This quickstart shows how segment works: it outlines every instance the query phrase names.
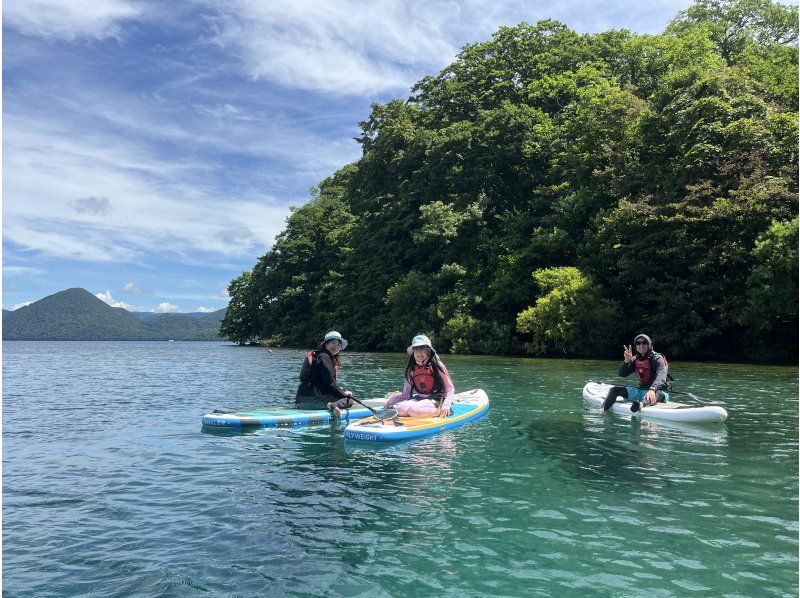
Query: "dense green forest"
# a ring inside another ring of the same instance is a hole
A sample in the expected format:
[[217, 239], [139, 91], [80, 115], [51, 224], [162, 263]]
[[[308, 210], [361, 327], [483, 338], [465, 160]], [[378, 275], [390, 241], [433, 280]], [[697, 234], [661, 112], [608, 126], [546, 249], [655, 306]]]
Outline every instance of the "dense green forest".
[[13, 311], [3, 310], [3, 340], [120, 340], [219, 340], [219, 327], [225, 310], [204, 314], [189, 313], [171, 314], [139, 313], [109, 306], [91, 293], [82, 288], [73, 288], [53, 294], [31, 304]]
[[400, 350], [416, 332], [429, 333], [440, 352], [593, 356], [617, 355], [637, 331], [651, 334], [658, 349], [678, 358], [797, 359], [798, 341], [798, 87], [797, 8], [764, 0], [700, 0], [676, 17], [660, 35], [642, 35], [624, 30], [582, 35], [553, 20], [502, 28], [488, 41], [466, 46], [449, 67], [416, 83], [408, 98], [375, 105], [361, 128], [362, 157], [321, 182], [308, 203], [293, 210], [272, 249], [229, 285], [231, 301], [220, 331], [233, 341], [312, 347], [329, 328], [341, 331], [356, 350]]

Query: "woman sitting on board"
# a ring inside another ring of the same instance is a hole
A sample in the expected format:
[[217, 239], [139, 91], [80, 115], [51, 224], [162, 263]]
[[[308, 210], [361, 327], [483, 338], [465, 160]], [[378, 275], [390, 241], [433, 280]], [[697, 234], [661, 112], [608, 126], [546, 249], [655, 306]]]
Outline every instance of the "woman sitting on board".
[[347, 346], [348, 342], [343, 338], [339, 332], [333, 331], [327, 333], [319, 347], [307, 354], [300, 372], [300, 378], [301, 382], [297, 390], [294, 407], [298, 409], [326, 409], [332, 412], [336, 418], [341, 418], [341, 410], [349, 408], [353, 403], [351, 399], [352, 392], [343, 390], [337, 382], [339, 372], [340, 354]]
[[624, 351], [623, 355], [624, 360], [617, 373], [622, 377], [626, 377], [635, 372], [640, 384], [638, 388], [633, 386], [613, 386], [609, 391], [603, 406], [604, 411], [609, 409], [620, 398], [632, 401], [630, 408], [632, 412], [638, 412], [642, 406], [653, 405], [657, 402], [669, 402], [669, 394], [665, 391], [669, 389], [668, 376], [668, 365], [664, 356], [653, 351], [651, 338], [644, 334], [640, 334], [635, 337], [633, 345], [636, 351], [635, 359], [631, 346], [623, 346]]
[[433, 348], [430, 339], [424, 335], [418, 335], [413, 338], [411, 345], [406, 350], [410, 357], [406, 369], [403, 391], [391, 393], [385, 408], [394, 407], [400, 416], [415, 417], [445, 417], [449, 416], [454, 397], [454, 385], [447, 369]]

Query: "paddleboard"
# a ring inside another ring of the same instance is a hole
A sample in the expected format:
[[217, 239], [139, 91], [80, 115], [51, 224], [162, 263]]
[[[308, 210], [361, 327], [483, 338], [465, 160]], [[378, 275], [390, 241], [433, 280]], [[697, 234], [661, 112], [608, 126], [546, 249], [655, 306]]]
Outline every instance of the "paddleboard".
[[476, 389], [456, 394], [451, 410], [451, 415], [446, 418], [430, 417], [397, 417], [402, 426], [395, 425], [391, 419], [381, 423], [371, 416], [348, 424], [344, 431], [345, 440], [373, 442], [390, 442], [432, 435], [457, 427], [483, 416], [489, 410], [489, 400], [487, 394], [482, 390]]
[[[216, 410], [201, 417], [202, 425], [208, 427], [238, 427], [277, 426], [288, 426], [314, 424], [324, 424], [330, 422], [333, 416], [328, 410], [303, 410], [284, 407], [264, 410], [236, 411]], [[352, 409], [342, 411], [342, 420], [350, 421], [371, 415], [370, 410], [355, 403]], [[386, 402], [386, 398], [365, 400], [362, 402], [379, 411]]]
[[[610, 409], [617, 413], [649, 419], [702, 423], [726, 421], [728, 414], [723, 407], [716, 405], [691, 405], [670, 401], [666, 403], [659, 403], [649, 406], [643, 406], [636, 414], [630, 411], [631, 402], [619, 399]], [[583, 389], [583, 398], [598, 406], [602, 407], [611, 385], [597, 382], [588, 382]]]

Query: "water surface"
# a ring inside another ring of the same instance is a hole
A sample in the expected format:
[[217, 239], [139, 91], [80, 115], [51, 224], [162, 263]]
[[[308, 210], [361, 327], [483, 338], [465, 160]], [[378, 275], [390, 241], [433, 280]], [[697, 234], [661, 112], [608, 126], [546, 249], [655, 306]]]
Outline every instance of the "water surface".
[[[257, 430], [243, 435], [202, 431], [199, 416], [216, 407], [281, 406], [293, 396], [303, 351], [241, 348], [219, 343], [117, 342], [3, 342], [3, 595], [8, 596], [247, 596], [276, 595], [411, 596], [428, 595], [579, 596], [796, 595], [798, 584], [798, 368], [670, 362], [679, 388], [725, 402], [730, 417], [726, 423], [702, 426], [646, 422], [596, 411], [580, 398], [586, 379], [608, 379], [617, 370], [617, 362], [444, 356], [458, 389], [485, 388], [492, 401], [487, 417], [437, 437], [389, 446], [344, 442], [340, 425]], [[401, 354], [345, 353], [342, 382], [361, 397], [377, 396], [400, 387], [405, 359]]]

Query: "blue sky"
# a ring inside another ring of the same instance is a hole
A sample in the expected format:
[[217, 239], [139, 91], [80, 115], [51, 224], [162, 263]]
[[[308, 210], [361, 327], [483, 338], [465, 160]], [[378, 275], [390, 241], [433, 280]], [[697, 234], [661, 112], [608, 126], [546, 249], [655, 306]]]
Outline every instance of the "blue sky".
[[449, 65], [464, 44], [487, 40], [499, 26], [554, 18], [583, 33], [622, 28], [655, 34], [691, 2], [659, 0], [504, 1], [317, 1], [229, 0], [223, 1], [27, 0], [3, 2], [3, 308], [12, 309], [69, 287], [83, 287], [113, 305], [137, 311], [209, 311], [226, 307], [228, 281], [254, 265], [284, 226], [290, 207], [310, 200], [309, 187], [360, 156], [357, 122], [368, 118], [371, 103], [407, 96], [412, 83]]

